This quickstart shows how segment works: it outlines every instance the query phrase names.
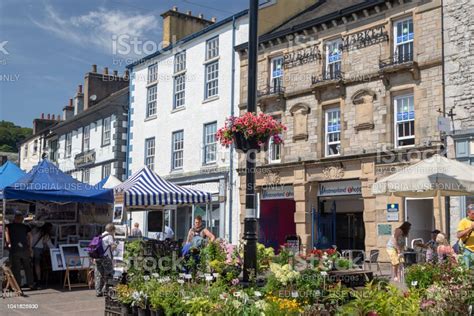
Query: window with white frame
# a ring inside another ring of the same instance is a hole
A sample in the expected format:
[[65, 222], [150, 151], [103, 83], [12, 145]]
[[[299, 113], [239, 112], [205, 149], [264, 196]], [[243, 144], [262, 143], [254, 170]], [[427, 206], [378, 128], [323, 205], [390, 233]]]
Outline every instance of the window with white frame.
[[87, 183], [91, 182], [90, 181], [90, 169], [86, 168], [84, 170], [83, 168], [82, 177], [82, 182]]
[[338, 40], [331, 41], [326, 44], [326, 68], [325, 79], [336, 79], [341, 76], [342, 60], [342, 42], [339, 38]]
[[66, 134], [65, 145], [65, 157], [67, 158], [71, 157], [72, 151], [72, 132], [70, 132]]
[[412, 18], [408, 18], [394, 22], [394, 56], [396, 61], [401, 62], [399, 63], [413, 60], [414, 37], [414, 33], [413, 22]]
[[217, 60], [216, 62], [210, 63], [205, 66], [205, 98], [207, 99], [211, 97], [219, 95], [218, 94], [218, 85], [219, 67], [219, 63]]
[[172, 170], [181, 169], [183, 166], [184, 144], [184, 131], [180, 130], [182, 131], [177, 131], [172, 133]]
[[341, 131], [340, 116], [340, 108], [332, 108], [334, 109], [329, 109], [325, 111], [325, 131], [326, 135], [325, 139], [326, 143], [325, 150], [325, 156], [335, 156], [340, 154], [340, 136]]
[[282, 87], [283, 79], [283, 56], [278, 56], [280, 57], [276, 57], [271, 60], [271, 76], [270, 80], [272, 92], [279, 92]]
[[415, 122], [414, 99], [414, 95], [402, 95], [394, 98], [395, 122], [395, 141], [396, 147], [410, 146], [415, 144]]
[[36, 139], [34, 140], [33, 149], [33, 154], [37, 154], [38, 150], [38, 140]]
[[84, 152], [89, 151], [90, 147], [90, 126], [85, 126], [83, 130], [83, 150]]
[[155, 62], [155, 64], [149, 66], [148, 69], [147, 83], [152, 83], [156, 81], [157, 81], [158, 75], [158, 66]]
[[184, 52], [177, 53], [175, 56], [174, 61], [174, 73], [178, 73], [185, 70], [186, 68], [186, 51], [182, 51]]
[[111, 141], [111, 117], [108, 117], [103, 119], [102, 134], [102, 146], [105, 146], [110, 145]]
[[102, 179], [103, 179], [111, 175], [112, 165], [112, 164], [108, 163], [110, 164], [106, 164], [102, 166]]
[[147, 105], [146, 116], [147, 118], [155, 116], [157, 111], [157, 85], [153, 85], [155, 86], [148, 87], [147, 90]]
[[58, 141], [57, 139], [55, 140], [51, 140], [50, 143], [50, 160], [54, 162], [56, 162], [58, 158]]
[[212, 122], [214, 123], [204, 124], [204, 133], [203, 146], [204, 144], [203, 152], [204, 158], [203, 160], [204, 164], [216, 163], [217, 149], [216, 133], [217, 131], [217, 122]]
[[183, 74], [177, 75], [174, 78], [174, 103], [173, 108], [175, 109], [183, 107], [185, 103], [185, 86], [186, 78], [184, 72]]
[[219, 56], [219, 37], [215, 37], [206, 41], [206, 60], [209, 60], [215, 58]]
[[145, 164], [149, 169], [154, 170], [155, 152], [155, 138], [150, 138], [145, 140]]
[[273, 138], [272, 136], [269, 140], [269, 145], [268, 152], [269, 158], [268, 158], [270, 163], [277, 163], [281, 161], [281, 143], [275, 143]]
[[28, 145], [26, 145], [28, 144], [24, 145], [24, 158], [27, 158], [28, 156]]

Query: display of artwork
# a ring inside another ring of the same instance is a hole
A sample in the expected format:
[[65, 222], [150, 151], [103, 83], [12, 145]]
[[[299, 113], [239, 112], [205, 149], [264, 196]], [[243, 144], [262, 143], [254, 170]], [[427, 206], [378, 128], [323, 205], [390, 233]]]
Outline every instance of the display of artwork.
[[29, 211], [29, 205], [28, 203], [8, 202], [6, 205], [5, 214], [5, 218], [10, 221], [12, 221], [14, 216], [15, 211], [19, 211], [23, 213], [26, 217]]
[[85, 250], [88, 246], [91, 241], [92, 240], [79, 240], [79, 246], [82, 250], [86, 251]]
[[61, 204], [49, 202], [36, 202], [36, 207], [35, 220], [39, 221], [52, 222], [77, 222], [77, 203], [73, 203]]
[[123, 241], [119, 241], [116, 248], [113, 252], [113, 259], [119, 261], [123, 261], [124, 259], [124, 246], [125, 242]]
[[78, 229], [77, 231], [78, 225], [76, 224], [62, 224], [60, 225], [59, 226], [59, 236], [58, 240], [67, 240], [68, 236], [73, 235], [77, 235], [78, 233]]
[[68, 235], [67, 238], [67, 243], [70, 244], [74, 244], [79, 242], [80, 236], [78, 235]]
[[121, 223], [123, 218], [124, 209], [124, 205], [122, 204], [115, 204], [114, 207], [113, 218], [113, 222], [116, 223]]
[[70, 268], [79, 268], [83, 267], [83, 263], [81, 259], [82, 253], [79, 244], [65, 244], [59, 246], [61, 251], [62, 259], [62, 261], [65, 265], [66, 266]]
[[127, 236], [127, 226], [125, 225], [115, 225], [115, 238], [126, 238]]
[[52, 270], [53, 271], [60, 271], [65, 269], [65, 267], [61, 252], [62, 251], [58, 248], [57, 248], [50, 249], [51, 264]]

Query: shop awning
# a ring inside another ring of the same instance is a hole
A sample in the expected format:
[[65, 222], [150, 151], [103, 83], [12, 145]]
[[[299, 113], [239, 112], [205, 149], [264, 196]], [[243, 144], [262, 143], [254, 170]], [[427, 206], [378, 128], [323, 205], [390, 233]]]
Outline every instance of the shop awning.
[[91, 203], [96, 203], [100, 204], [113, 203], [113, 191], [108, 189], [101, 189], [81, 182], [64, 173], [50, 161], [44, 159], [27, 174], [5, 188], [3, 192], [5, 199], [20, 199], [30, 201], [74, 202]]
[[439, 155], [434, 155], [433, 157], [423, 160], [377, 182], [373, 184], [372, 192], [376, 195], [392, 195], [403, 197], [424, 197], [447, 196], [455, 196], [474, 195], [474, 167], [461, 162], [443, 157]]
[[0, 168], [0, 198], [2, 198], [3, 192], [4, 187], [5, 187], [13, 183], [26, 174], [25, 173], [24, 171], [23, 171], [17, 166], [13, 163], [9, 161], [5, 162]]
[[125, 206], [158, 206], [206, 203], [211, 201], [211, 195], [210, 193], [179, 186], [163, 179], [147, 167], [144, 167], [133, 175], [127, 180], [115, 188], [116, 193], [124, 193]]

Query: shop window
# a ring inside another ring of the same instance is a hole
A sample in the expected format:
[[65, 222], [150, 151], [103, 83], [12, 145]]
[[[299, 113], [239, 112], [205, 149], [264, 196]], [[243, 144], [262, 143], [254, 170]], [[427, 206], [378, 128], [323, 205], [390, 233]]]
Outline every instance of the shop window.
[[145, 140], [145, 164], [149, 169], [154, 170], [155, 147], [155, 138], [150, 138]]
[[172, 137], [172, 169], [175, 170], [182, 169], [183, 165], [184, 145], [184, 131], [180, 130], [182, 131], [179, 131], [173, 132]]
[[399, 63], [401, 63], [413, 60], [414, 31], [412, 18], [408, 18], [394, 22], [394, 59]]
[[148, 87], [147, 90], [147, 105], [146, 116], [147, 118], [155, 116], [157, 111], [157, 85], [153, 85], [155, 86]]
[[414, 99], [413, 95], [402, 95], [394, 98], [395, 119], [395, 143], [397, 147], [413, 146], [415, 143], [415, 118], [414, 103]]
[[156, 81], [157, 81], [158, 75], [157, 68], [158, 68], [156, 63], [154, 64], [149, 66], [148, 69], [147, 83], [152, 83]]
[[271, 72], [270, 85], [271, 83], [270, 89], [271, 89], [270, 93], [277, 93], [281, 91], [283, 86], [283, 56], [278, 56], [280, 57], [276, 57], [271, 60]]
[[327, 80], [332, 80], [337, 79], [341, 77], [342, 61], [342, 40], [338, 39], [327, 43], [326, 46], [326, 66], [325, 73], [323, 77]]
[[213, 123], [205, 124], [204, 127], [204, 140], [203, 138], [204, 148], [203, 147], [204, 152], [203, 154], [204, 156], [204, 164], [216, 163], [217, 149], [216, 135], [217, 129], [217, 124], [218, 123], [214, 122]]
[[326, 110], [325, 115], [325, 133], [326, 131], [325, 139], [326, 143], [325, 150], [325, 156], [335, 156], [340, 155], [340, 138], [341, 134], [340, 113], [340, 108], [334, 108]]

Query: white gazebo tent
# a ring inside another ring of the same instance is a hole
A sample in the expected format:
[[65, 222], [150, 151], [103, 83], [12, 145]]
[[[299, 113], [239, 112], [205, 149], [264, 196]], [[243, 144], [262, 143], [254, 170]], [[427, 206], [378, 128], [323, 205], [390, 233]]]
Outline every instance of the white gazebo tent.
[[[373, 195], [392, 195], [400, 197], [414, 197], [418, 198], [429, 197], [438, 197], [441, 206], [441, 196], [465, 196], [474, 194], [474, 167], [464, 163], [449, 159], [439, 155], [434, 155], [432, 158], [425, 159], [379, 181], [374, 184], [372, 189]], [[440, 222], [442, 222], [442, 212], [440, 206]], [[445, 232], [447, 227], [444, 227]]]
[[134, 174], [128, 179], [114, 188], [116, 200], [123, 200], [124, 207], [129, 212], [137, 210], [164, 210], [165, 207], [183, 205], [206, 204], [206, 214], [209, 214], [209, 204], [211, 201], [211, 193], [179, 186], [162, 178], [147, 167], [144, 167]]

